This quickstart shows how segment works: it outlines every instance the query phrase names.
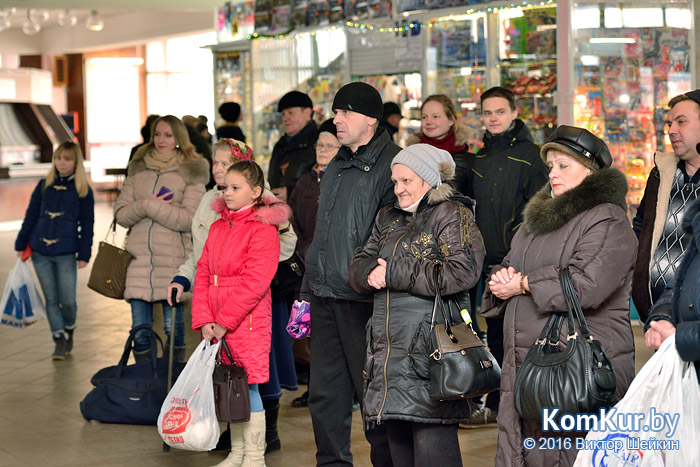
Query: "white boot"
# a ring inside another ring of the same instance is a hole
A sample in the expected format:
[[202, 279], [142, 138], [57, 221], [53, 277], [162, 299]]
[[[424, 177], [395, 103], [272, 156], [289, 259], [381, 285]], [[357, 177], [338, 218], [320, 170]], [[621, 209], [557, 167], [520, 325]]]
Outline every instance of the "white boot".
[[245, 449], [243, 432], [246, 425], [247, 425], [251, 422], [246, 422], [244, 423], [231, 423], [230, 425], [231, 451], [227, 457], [220, 463], [215, 465], [214, 467], [241, 467], [244, 457]]
[[252, 412], [250, 420], [243, 428], [243, 436], [245, 443], [245, 455], [241, 467], [266, 467], [264, 458], [266, 442], [265, 441], [266, 430], [265, 415], [264, 411], [259, 412]]

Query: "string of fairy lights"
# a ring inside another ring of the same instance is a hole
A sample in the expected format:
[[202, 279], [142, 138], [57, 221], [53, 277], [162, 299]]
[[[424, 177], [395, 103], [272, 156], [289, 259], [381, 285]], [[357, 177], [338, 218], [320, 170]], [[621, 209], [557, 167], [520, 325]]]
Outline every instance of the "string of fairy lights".
[[453, 21], [460, 21], [465, 15], [489, 13], [495, 14], [513, 9], [520, 9], [522, 10], [545, 7], [556, 7], [555, 0], [529, 2], [524, 1], [507, 5], [489, 7], [473, 8], [460, 13], [432, 19], [425, 22], [413, 21], [409, 23], [395, 26], [380, 25], [363, 22], [347, 21], [343, 24], [338, 24], [321, 29], [312, 31], [296, 32], [292, 29], [276, 34], [253, 33], [246, 36], [248, 40], [262, 39], [285, 40], [289, 40], [306, 36], [314, 36], [320, 31], [333, 31], [346, 28], [350, 29], [367, 30], [382, 33], [396, 33], [407, 32], [412, 30], [427, 29], [436, 27], [443, 23]]

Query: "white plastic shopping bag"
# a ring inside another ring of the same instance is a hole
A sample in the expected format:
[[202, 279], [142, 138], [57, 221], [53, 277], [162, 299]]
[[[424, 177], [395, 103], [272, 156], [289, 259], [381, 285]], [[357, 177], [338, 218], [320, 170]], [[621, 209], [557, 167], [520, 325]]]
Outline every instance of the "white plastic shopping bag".
[[696, 440], [700, 429], [700, 390], [694, 365], [683, 361], [676, 350], [674, 334], [665, 340], [658, 350], [641, 369], [632, 382], [625, 396], [611, 409], [598, 419], [600, 423], [586, 435], [585, 442], [576, 447], [580, 449], [574, 466], [615, 467], [700, 466], [700, 443]]
[[2, 313], [1, 323], [7, 325], [20, 328], [25, 327], [34, 323], [38, 320], [46, 317], [46, 311], [41, 298], [36, 288], [32, 274], [27, 263], [18, 259], [16, 264], [9, 274], [7, 279], [2, 297], [0, 301], [0, 309]]
[[159, 434], [168, 445], [179, 449], [197, 451], [208, 451], [215, 448], [220, 436], [220, 431], [215, 409], [212, 375], [215, 366], [216, 356], [220, 343], [212, 345], [210, 341], [203, 340], [194, 351], [163, 404], [158, 419], [157, 425]]

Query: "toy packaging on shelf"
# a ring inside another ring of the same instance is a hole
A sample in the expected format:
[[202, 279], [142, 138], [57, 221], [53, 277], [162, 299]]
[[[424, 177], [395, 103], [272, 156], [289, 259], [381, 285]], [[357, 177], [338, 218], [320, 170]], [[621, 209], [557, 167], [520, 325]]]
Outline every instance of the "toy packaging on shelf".
[[[589, 129], [607, 142], [613, 156], [613, 165], [627, 175], [629, 189], [627, 197], [630, 218], [634, 215], [644, 193], [647, 177], [653, 166], [654, 152], [666, 150], [665, 122], [668, 100], [691, 89], [691, 75], [687, 58], [689, 30], [680, 25], [673, 27], [666, 23], [666, 27], [588, 28], [575, 29], [573, 33], [575, 56], [574, 78], [577, 85], [575, 91], [574, 124]], [[692, 16], [688, 1], [673, 4], [682, 12], [685, 7], [687, 15]], [[578, 9], [591, 7], [576, 5], [573, 12], [575, 18]], [[620, 44], [612, 45], [615, 39], [620, 39]]]

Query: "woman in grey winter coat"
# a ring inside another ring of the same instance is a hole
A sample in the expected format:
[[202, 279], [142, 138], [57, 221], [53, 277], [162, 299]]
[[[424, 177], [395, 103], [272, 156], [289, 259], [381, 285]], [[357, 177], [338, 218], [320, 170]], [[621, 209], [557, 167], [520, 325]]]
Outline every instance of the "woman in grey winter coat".
[[[132, 327], [146, 323], [153, 324], [153, 305], [159, 301], [163, 306], [166, 336], [170, 335], [171, 308], [166, 301], [166, 288], [192, 249], [191, 222], [209, 179], [209, 163], [194, 151], [183, 123], [176, 117], [169, 115], [157, 119], [154, 123], [150, 142], [139, 149], [128, 167], [128, 176], [120, 195], [114, 205], [114, 215], [119, 224], [131, 230], [125, 248], [136, 258], [130, 263], [127, 273], [125, 299], [130, 302], [132, 313]], [[181, 360], [185, 358], [185, 336], [182, 304], [176, 304], [175, 352]], [[139, 361], [148, 358], [149, 344], [147, 339], [137, 334], [134, 349], [135, 360]]]
[[[430, 323], [436, 287], [445, 295], [455, 294], [470, 289], [478, 280], [484, 255], [483, 241], [474, 221], [473, 201], [455, 192], [446, 182], [454, 175], [455, 163], [447, 151], [425, 144], [416, 144], [399, 152], [392, 161], [392, 177], [397, 204], [386, 206], [378, 213], [372, 234], [360, 253], [354, 257], [349, 270], [350, 284], [360, 294], [374, 293], [374, 310], [368, 326], [365, 372], [364, 416], [366, 424], [385, 423], [393, 464], [404, 466], [462, 466], [457, 433], [459, 423], [466, 421], [470, 412], [468, 401], [433, 401], [429, 396]], [[442, 264], [441, 284], [434, 284], [433, 272], [435, 264]]]
[[[510, 251], [500, 266], [494, 268], [483, 298], [481, 312], [483, 316], [504, 318], [504, 358], [502, 367], [501, 394], [498, 418], [498, 444], [495, 464], [499, 466], [535, 466], [560, 467], [572, 465], [576, 456], [575, 437], [584, 437], [586, 433], [543, 433], [541, 423], [520, 419], [514, 407], [514, 382], [516, 373], [552, 312], [562, 312], [567, 310], [558, 274], [563, 267], [568, 269], [592, 336], [600, 341], [614, 368], [618, 399], [624, 395], [634, 375], [634, 342], [629, 316], [629, 308], [632, 274], [636, 257], [637, 241], [626, 214], [627, 181], [620, 171], [610, 168], [612, 157], [605, 143], [586, 130], [567, 126], [559, 126], [542, 148], [541, 155], [550, 168], [549, 183], [528, 202], [524, 211], [524, 223], [513, 239]], [[524, 449], [522, 440], [529, 438], [562, 437], [571, 439], [571, 448], [556, 450]], [[566, 342], [566, 326], [562, 326], [561, 341]]]

